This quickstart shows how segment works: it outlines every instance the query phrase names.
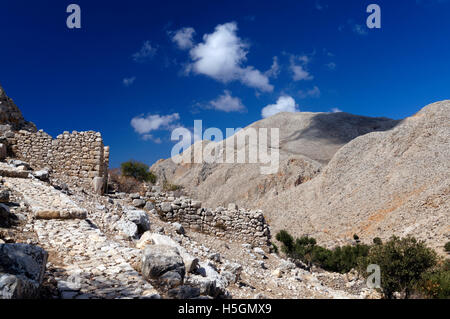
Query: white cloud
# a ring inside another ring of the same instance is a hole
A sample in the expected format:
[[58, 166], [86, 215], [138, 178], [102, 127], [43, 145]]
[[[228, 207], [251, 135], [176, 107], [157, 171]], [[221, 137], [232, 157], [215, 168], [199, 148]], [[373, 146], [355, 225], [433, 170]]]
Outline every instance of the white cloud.
[[153, 135], [149, 134], [145, 134], [141, 136], [144, 141], [152, 141], [157, 144], [161, 144], [162, 142], [161, 138], [155, 138]]
[[210, 107], [216, 110], [227, 112], [240, 112], [245, 110], [246, 109], [242, 102], [239, 98], [231, 96], [231, 94], [229, 91], [225, 90], [223, 95], [220, 95], [217, 99], [210, 102]]
[[123, 81], [122, 80], [124, 86], [128, 87], [132, 85], [132, 83], [133, 85], [136, 79], [136, 77], [131, 77], [129, 78], [124, 78]]
[[[312, 80], [314, 77], [305, 69], [307, 65], [310, 61], [309, 57], [304, 55], [305, 56], [291, 56], [290, 59], [290, 70], [292, 71], [293, 75], [293, 80], [295, 81], [299, 81], [306, 80], [304, 81]], [[300, 64], [296, 63], [300, 62]]]
[[173, 33], [174, 32], [169, 32], [169, 35], [173, 36], [172, 37], [172, 41], [177, 44], [178, 48], [184, 50], [190, 49], [194, 46], [193, 37], [195, 35], [195, 31], [194, 28], [189, 27], [185, 27]]
[[133, 61], [141, 63], [145, 62], [150, 59], [154, 56], [157, 50], [156, 47], [152, 47], [150, 41], [145, 41], [142, 46], [140, 50], [132, 55]]
[[203, 42], [196, 45], [190, 51], [190, 55], [193, 62], [189, 65], [188, 70], [200, 74], [206, 75], [218, 81], [226, 83], [237, 80], [250, 87], [269, 92], [273, 91], [273, 87], [269, 82], [268, 77], [252, 66], [243, 67], [243, 63], [247, 61], [248, 45], [241, 40], [236, 34], [238, 28], [236, 22], [232, 22], [216, 26], [215, 31], [210, 34], [203, 35]]
[[175, 113], [169, 115], [161, 116], [157, 114], [155, 115], [149, 115], [145, 117], [142, 115], [136, 117], [131, 120], [131, 125], [137, 133], [142, 134], [145, 140], [145, 135], [148, 135], [150, 132], [162, 129], [168, 130], [173, 128], [175, 124], [180, 118], [179, 113]]
[[337, 113], [344, 112], [338, 108], [332, 108], [331, 111], [333, 113]]
[[262, 117], [265, 118], [269, 117], [281, 112], [290, 112], [294, 113], [300, 111], [294, 99], [290, 96], [282, 96], [277, 100], [276, 104], [268, 105], [262, 109]]
[[266, 76], [270, 77], [277, 78], [280, 72], [280, 67], [278, 61], [278, 57], [276, 56], [274, 57], [273, 58], [273, 62], [271, 68], [267, 71], [265, 73]]
[[316, 98], [320, 97], [321, 93], [320, 89], [316, 86], [312, 87], [314, 88], [305, 91], [301, 90], [299, 92], [301, 98], [305, 98], [309, 97]]

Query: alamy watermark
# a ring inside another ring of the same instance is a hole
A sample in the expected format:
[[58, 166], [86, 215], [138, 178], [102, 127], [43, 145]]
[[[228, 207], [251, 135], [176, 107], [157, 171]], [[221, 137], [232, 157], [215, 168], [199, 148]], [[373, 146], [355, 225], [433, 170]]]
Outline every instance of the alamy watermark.
[[251, 127], [244, 129], [227, 128], [225, 136], [219, 128], [207, 128], [203, 133], [203, 125], [202, 120], [195, 120], [193, 135], [189, 129], [180, 127], [173, 130], [171, 137], [172, 141], [180, 141], [171, 149], [172, 160], [177, 164], [197, 163], [222, 164], [224, 163], [229, 164], [237, 163], [244, 164], [261, 164], [260, 169], [261, 174], [268, 175], [277, 173], [279, 169], [279, 128], [255, 128]]
[[381, 269], [379, 265], [373, 264], [369, 264], [366, 270], [368, 274], [369, 272], [370, 274], [367, 279], [366, 283], [368, 288], [374, 289], [378, 289], [381, 288]]

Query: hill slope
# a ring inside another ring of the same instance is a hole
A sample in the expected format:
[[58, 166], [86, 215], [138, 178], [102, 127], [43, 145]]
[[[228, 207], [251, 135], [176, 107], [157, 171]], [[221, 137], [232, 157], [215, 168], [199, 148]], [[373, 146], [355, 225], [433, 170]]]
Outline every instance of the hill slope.
[[[342, 113], [303, 113], [281, 113], [254, 123], [246, 128], [280, 128], [280, 168], [278, 174], [272, 175], [261, 175], [259, 164], [185, 164], [177, 165], [170, 159], [158, 161], [151, 168], [158, 176], [160, 181], [166, 180], [174, 184], [182, 185], [189, 195], [203, 201], [206, 206], [214, 207], [232, 202], [248, 207], [253, 207], [254, 201], [284, 191], [314, 178], [340, 148], [353, 139], [368, 132], [388, 130], [397, 125], [398, 121], [382, 118], [371, 118]], [[212, 142], [203, 141], [204, 146]], [[245, 129], [237, 134], [241, 134]]]
[[278, 195], [255, 203], [262, 208], [272, 222], [271, 226], [276, 229], [287, 228], [298, 235], [308, 233], [327, 243], [332, 244], [338, 239], [343, 242], [350, 240], [354, 233], [368, 241], [377, 236], [386, 238], [394, 234], [401, 236], [412, 235], [425, 240], [440, 251], [450, 236], [450, 101], [443, 101], [429, 105], [413, 116], [405, 120], [393, 129], [385, 132], [375, 132], [357, 138], [341, 148], [318, 176], [311, 181]]

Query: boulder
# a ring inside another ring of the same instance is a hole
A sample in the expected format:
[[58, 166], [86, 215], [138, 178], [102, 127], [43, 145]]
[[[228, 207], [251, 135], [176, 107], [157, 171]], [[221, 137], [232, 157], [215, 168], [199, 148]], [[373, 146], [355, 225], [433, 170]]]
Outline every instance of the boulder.
[[43, 279], [48, 256], [47, 252], [40, 247], [23, 244], [0, 244], [0, 299], [26, 299], [39, 298], [39, 289]]
[[150, 230], [150, 221], [149, 217], [145, 211], [139, 210], [130, 210], [128, 211], [124, 211], [124, 215], [127, 220], [135, 224], [137, 224], [136, 225], [138, 229], [138, 233], [141, 234], [145, 232], [146, 231]]
[[167, 213], [172, 211], [172, 204], [169, 202], [163, 202], [161, 205], [161, 210], [166, 213]]
[[182, 258], [179, 253], [178, 249], [165, 245], [153, 245], [151, 246], [147, 246], [144, 250], [141, 266], [141, 272], [145, 279], [150, 280], [154, 280], [170, 288], [176, 287], [182, 284], [185, 274], [185, 266]]
[[155, 209], [155, 204], [153, 202], [149, 201], [148, 201], [145, 203], [144, 210], [149, 211], [153, 211], [151, 210]]
[[150, 235], [146, 235], [146, 240], [156, 245], [164, 245], [176, 248], [182, 258], [185, 265], [186, 272], [190, 273], [196, 271], [198, 267], [199, 261], [198, 259], [192, 256], [182, 247], [179, 244], [169, 237], [164, 235], [153, 233], [148, 234]]
[[121, 232], [121, 233], [127, 237], [133, 238], [137, 237], [138, 233], [138, 226], [134, 223], [123, 217], [115, 224], [115, 228]]
[[129, 197], [131, 200], [138, 199], [140, 199], [140, 194], [138, 193], [132, 193], [134, 194], [130, 194]]
[[[231, 283], [235, 283], [239, 281], [243, 268], [240, 264], [236, 263], [228, 262], [227, 260], [224, 265], [223, 270], [221, 274]], [[225, 273], [229, 273], [231, 275], [225, 275]]]
[[172, 224], [175, 228], [175, 230], [177, 234], [183, 235], [185, 234], [185, 230], [181, 224], [179, 223], [174, 223]]
[[208, 259], [212, 260], [216, 262], [221, 262], [221, 257], [220, 253], [211, 253], [208, 257]]
[[208, 263], [199, 263], [200, 268], [196, 271], [204, 277], [209, 279], [210, 280], [215, 282], [216, 291], [215, 292], [215, 296], [212, 297], [216, 297], [225, 294], [226, 288], [229, 284], [229, 282], [224, 277], [219, 274], [212, 264]]
[[146, 203], [145, 200], [141, 199], [135, 199], [132, 201], [132, 205], [138, 208], [142, 208], [144, 207]]
[[205, 295], [209, 296], [214, 297], [218, 296], [221, 292], [217, 289], [215, 280], [201, 276], [197, 275], [192, 275], [188, 277], [187, 277], [185, 281], [185, 285], [188, 285], [199, 289], [200, 295]]
[[147, 245], [152, 245], [153, 243], [152, 239], [151, 238], [152, 233], [149, 231], [145, 231], [147, 232], [144, 232], [139, 240], [136, 244], [136, 248], [140, 249], [144, 249]]
[[[42, 181], [48, 181], [49, 179], [49, 171], [45, 169], [44, 169], [37, 171], [33, 172], [33, 176], [38, 179]], [[95, 192], [95, 188], [94, 186], [94, 190]]]

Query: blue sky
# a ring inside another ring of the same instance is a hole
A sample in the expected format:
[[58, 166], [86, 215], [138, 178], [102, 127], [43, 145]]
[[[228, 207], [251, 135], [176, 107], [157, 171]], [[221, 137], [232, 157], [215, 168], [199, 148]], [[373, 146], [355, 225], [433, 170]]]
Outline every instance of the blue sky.
[[[170, 142], [170, 131], [177, 126], [192, 128], [195, 119], [202, 119], [204, 127], [232, 128], [243, 127], [277, 110], [324, 112], [339, 110], [360, 115], [402, 118], [413, 114], [426, 104], [449, 98], [450, 85], [450, 0], [378, 0], [214, 1], [129, 1], [124, 2], [93, 0], [51, 1], [4, 0], [1, 5], [0, 29], [2, 42], [0, 53], [0, 82], [22, 111], [25, 117], [53, 136], [67, 130], [94, 130], [102, 132], [105, 144], [111, 146], [111, 166], [116, 167], [122, 162], [132, 158], [151, 164], [161, 158], [168, 158], [174, 142]], [[71, 2], [81, 6], [81, 29], [68, 29], [66, 8]], [[366, 7], [374, 2], [381, 7], [381, 29], [368, 29]]]

